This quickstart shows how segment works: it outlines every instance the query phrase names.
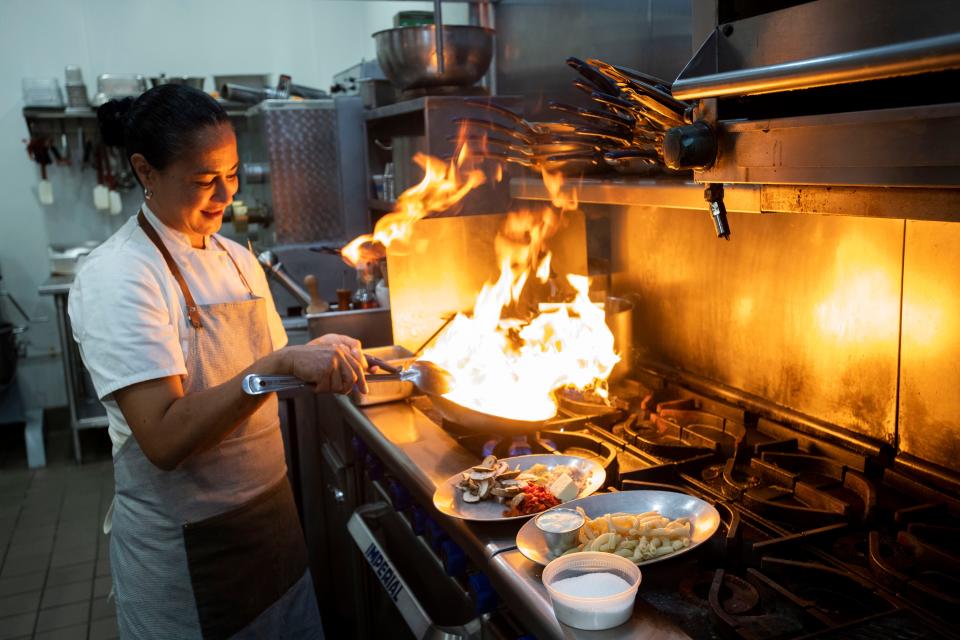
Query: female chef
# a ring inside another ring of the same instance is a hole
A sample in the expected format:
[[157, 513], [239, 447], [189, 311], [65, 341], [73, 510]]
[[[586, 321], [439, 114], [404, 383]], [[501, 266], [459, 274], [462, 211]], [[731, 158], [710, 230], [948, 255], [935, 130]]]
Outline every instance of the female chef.
[[69, 313], [76, 341], [108, 416], [117, 491], [112, 509], [111, 561], [120, 632], [123, 638], [322, 638], [318, 609], [306, 563], [305, 547], [287, 476], [275, 395], [246, 396], [240, 382], [246, 373], [291, 374], [313, 383], [320, 392], [345, 393], [356, 385], [365, 391], [365, 363], [358, 340], [329, 334], [304, 346], [290, 347], [261, 268], [251, 254], [236, 243], [216, 234], [237, 187], [238, 156], [235, 133], [223, 109], [205, 92], [170, 83], [151, 89], [135, 100], [111, 101], [97, 111], [104, 143], [123, 147], [143, 189], [144, 201], [138, 213], [86, 259], [69, 295]]

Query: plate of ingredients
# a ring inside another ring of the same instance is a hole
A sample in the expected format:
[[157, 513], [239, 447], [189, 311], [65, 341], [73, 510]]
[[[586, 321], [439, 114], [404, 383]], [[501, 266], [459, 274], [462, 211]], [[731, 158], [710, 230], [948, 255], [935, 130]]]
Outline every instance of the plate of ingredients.
[[438, 486], [433, 499], [434, 505], [440, 512], [460, 519], [478, 521], [502, 521], [524, 519], [553, 507], [590, 495], [603, 486], [606, 473], [597, 461], [577, 456], [553, 454], [535, 454], [498, 459], [490, 454], [478, 464], [451, 477]]
[[612, 553], [629, 559], [638, 565], [646, 565], [676, 556], [695, 548], [712, 536], [719, 526], [721, 516], [712, 505], [696, 497], [677, 492], [643, 490], [597, 494], [571, 501], [530, 520], [518, 531], [517, 548], [530, 560], [544, 566], [556, 557], [587, 551]]

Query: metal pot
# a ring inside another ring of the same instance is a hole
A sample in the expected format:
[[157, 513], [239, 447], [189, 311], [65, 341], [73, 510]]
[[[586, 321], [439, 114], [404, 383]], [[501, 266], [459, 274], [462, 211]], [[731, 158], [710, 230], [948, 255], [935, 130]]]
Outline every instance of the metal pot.
[[616, 382], [622, 379], [631, 372], [633, 363], [633, 315], [634, 303], [626, 298], [608, 297], [605, 304], [606, 322], [614, 337], [614, 348], [621, 356], [621, 360], [614, 368], [609, 378], [609, 382]]
[[472, 86], [486, 73], [492, 58], [494, 31], [482, 27], [459, 25], [446, 25], [442, 26], [444, 73], [438, 74], [434, 24], [387, 29], [373, 34], [376, 43], [378, 61], [384, 73], [393, 84], [402, 90], [442, 86]]

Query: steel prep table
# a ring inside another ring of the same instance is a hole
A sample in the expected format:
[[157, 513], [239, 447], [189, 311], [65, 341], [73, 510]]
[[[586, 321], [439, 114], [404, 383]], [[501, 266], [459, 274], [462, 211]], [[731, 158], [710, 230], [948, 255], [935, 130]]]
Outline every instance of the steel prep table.
[[542, 568], [526, 559], [516, 547], [515, 536], [522, 523], [489, 524], [468, 522], [445, 516], [432, 508], [432, 497], [437, 485], [453, 475], [478, 462], [479, 458], [460, 446], [453, 437], [416, 408], [403, 401], [362, 408], [356, 406], [346, 397], [338, 395], [337, 400], [347, 423], [399, 482], [403, 483], [414, 499], [427, 508], [450, 537], [461, 547], [475, 565], [486, 573], [499, 595], [539, 639], [588, 637], [605, 640], [640, 638], [667, 640], [688, 639], [687, 635], [643, 600], [643, 587], [641, 583], [632, 618], [625, 624], [607, 631], [582, 631], [560, 624], [555, 617], [548, 595], [541, 581]]

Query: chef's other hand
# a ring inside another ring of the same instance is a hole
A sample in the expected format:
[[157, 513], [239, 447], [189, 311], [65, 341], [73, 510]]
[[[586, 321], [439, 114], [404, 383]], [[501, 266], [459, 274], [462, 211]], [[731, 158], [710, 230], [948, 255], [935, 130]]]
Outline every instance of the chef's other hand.
[[364, 371], [368, 369], [368, 364], [362, 350], [362, 346], [360, 341], [352, 337], [338, 334], [326, 334], [309, 342], [308, 345], [323, 345], [330, 346], [341, 345], [350, 349], [355, 358], [359, 360], [363, 366]]
[[364, 364], [355, 354], [352, 348], [343, 344], [319, 344], [315, 341], [307, 345], [287, 347], [286, 360], [289, 373], [307, 382], [314, 384], [316, 392], [321, 393], [327, 392], [347, 394], [356, 386], [363, 394], [368, 391], [364, 375]]

